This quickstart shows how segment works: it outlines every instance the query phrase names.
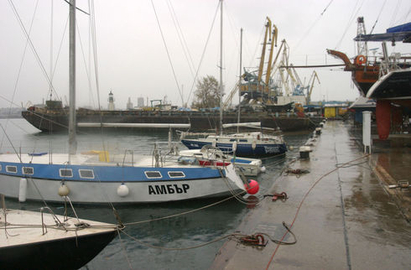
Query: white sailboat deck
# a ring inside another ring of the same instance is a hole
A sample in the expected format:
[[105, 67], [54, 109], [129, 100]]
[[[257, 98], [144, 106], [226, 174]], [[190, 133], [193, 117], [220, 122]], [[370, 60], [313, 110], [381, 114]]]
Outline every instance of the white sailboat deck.
[[[73, 165], [94, 166], [125, 166], [148, 167], [155, 167], [156, 162], [153, 156], [141, 155], [131, 155], [117, 154], [111, 155], [102, 153], [102, 151], [91, 151], [95, 153], [90, 154], [90, 152], [68, 156], [68, 154], [60, 154], [56, 153], [52, 154], [37, 155], [33, 156], [28, 154], [22, 154], [20, 157], [15, 154], [0, 154], [0, 161], [29, 164], [55, 164], [60, 165], [69, 164]], [[177, 156], [159, 156], [159, 161], [160, 167], [178, 167]], [[189, 165], [185, 164], [180, 166], [186, 167]]]

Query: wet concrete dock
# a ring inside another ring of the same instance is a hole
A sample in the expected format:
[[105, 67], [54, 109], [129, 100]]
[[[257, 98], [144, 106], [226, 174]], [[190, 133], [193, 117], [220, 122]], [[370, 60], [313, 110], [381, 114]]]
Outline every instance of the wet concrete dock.
[[[271, 197], [266, 197], [248, 213], [238, 228], [238, 232], [249, 235], [261, 233], [267, 242], [266, 247], [258, 247], [244, 244], [234, 237], [228, 240], [219, 251], [211, 268], [216, 269], [411, 269], [411, 225], [408, 221], [410, 205], [410, 189], [388, 189], [388, 185], [403, 179], [411, 180], [410, 168], [411, 158], [409, 149], [378, 149], [370, 155], [366, 155], [359, 148], [355, 138], [349, 134], [347, 126], [342, 122], [329, 122], [324, 127], [322, 133], [313, 143], [310, 159], [304, 160], [299, 159], [289, 165], [290, 169], [308, 170], [309, 173], [298, 175], [291, 173], [281, 175], [274, 183], [268, 194], [286, 192], [289, 198], [285, 201], [279, 200], [273, 201]], [[284, 221], [296, 236], [297, 243], [290, 245], [280, 245], [267, 238], [290, 242], [294, 240], [282, 224]]]

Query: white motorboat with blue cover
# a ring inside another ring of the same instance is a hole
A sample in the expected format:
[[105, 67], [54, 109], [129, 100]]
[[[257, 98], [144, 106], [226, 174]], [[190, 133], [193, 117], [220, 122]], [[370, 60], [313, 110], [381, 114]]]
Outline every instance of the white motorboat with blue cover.
[[224, 154], [219, 148], [214, 147], [210, 145], [204, 145], [202, 149], [183, 150], [179, 151], [180, 160], [191, 157], [196, 159], [196, 162], [203, 166], [227, 166], [230, 164], [234, 164], [234, 166], [239, 167], [242, 173], [246, 176], [256, 176], [260, 173], [265, 171], [265, 167], [264, 167], [261, 159], [241, 157], [237, 157]]

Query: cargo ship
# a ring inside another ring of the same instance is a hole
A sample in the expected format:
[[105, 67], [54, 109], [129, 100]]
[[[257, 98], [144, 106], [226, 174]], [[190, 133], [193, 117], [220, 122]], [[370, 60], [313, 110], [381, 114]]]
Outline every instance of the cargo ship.
[[[80, 108], [76, 110], [77, 128], [80, 131], [88, 131], [95, 130], [99, 128], [114, 129], [166, 129], [173, 128], [200, 132], [217, 129], [219, 125], [220, 115], [218, 110], [199, 111], [157, 110], [95, 110]], [[297, 116], [294, 112], [290, 111], [286, 112], [282, 111], [278, 112], [272, 111], [265, 111], [255, 112], [243, 111], [241, 114], [241, 122], [260, 122], [263, 127], [275, 128], [286, 132], [293, 131], [309, 130], [314, 129], [323, 118], [317, 117]], [[22, 116], [31, 124], [38, 129], [44, 132], [63, 132], [68, 130], [68, 108], [62, 106], [62, 101], [48, 100], [44, 106], [35, 105], [22, 112]], [[237, 123], [238, 119], [238, 114], [234, 111], [224, 112], [223, 123]]]
[[[357, 87], [362, 97], [363, 96], [367, 96], [369, 90], [380, 77], [388, 73], [388, 71], [395, 69], [399, 70], [411, 68], [410, 57], [401, 55], [397, 53], [389, 56], [387, 50], [385, 42], [391, 42], [394, 47], [396, 42], [411, 43], [411, 23], [408, 23], [387, 29], [387, 33], [377, 34], [365, 34], [364, 17], [360, 17], [357, 19], [358, 29], [364, 29], [363, 31], [358, 31], [357, 35], [354, 39], [357, 43], [358, 51], [358, 55], [353, 58], [353, 63], [345, 53], [334, 50], [327, 50], [328, 54], [336, 57], [343, 61], [345, 66], [344, 70], [351, 72], [353, 82]], [[368, 42], [382, 42], [383, 57], [370, 56], [366, 44]]]

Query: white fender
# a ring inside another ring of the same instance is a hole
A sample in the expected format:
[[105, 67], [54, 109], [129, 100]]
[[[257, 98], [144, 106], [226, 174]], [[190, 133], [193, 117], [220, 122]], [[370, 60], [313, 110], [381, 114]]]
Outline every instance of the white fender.
[[212, 142], [212, 146], [215, 147], [216, 147], [216, 142], [215, 138]]
[[129, 193], [129, 189], [124, 183], [122, 184], [117, 188], [117, 192], [118, 196], [122, 197], [126, 197]]
[[19, 198], [18, 196], [19, 202], [24, 202], [26, 201], [27, 189], [27, 180], [26, 178], [22, 178], [20, 179], [19, 188]]
[[235, 141], [232, 145], [232, 151], [235, 153], [237, 149], [237, 141]]
[[70, 191], [68, 187], [68, 186], [63, 183], [62, 183], [59, 188], [58, 191], [58, 195], [62, 197], [67, 196], [69, 195]]
[[255, 150], [256, 148], [257, 142], [254, 140], [253, 139], [252, 145], [252, 149]]

